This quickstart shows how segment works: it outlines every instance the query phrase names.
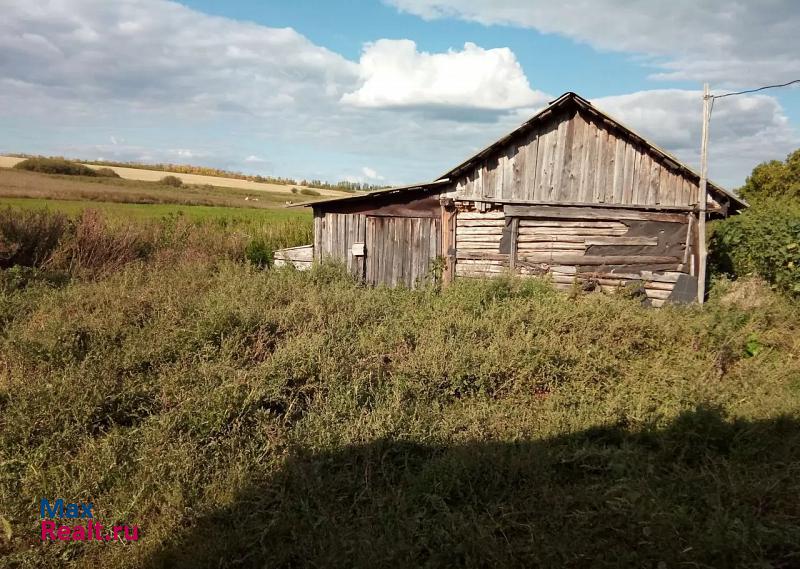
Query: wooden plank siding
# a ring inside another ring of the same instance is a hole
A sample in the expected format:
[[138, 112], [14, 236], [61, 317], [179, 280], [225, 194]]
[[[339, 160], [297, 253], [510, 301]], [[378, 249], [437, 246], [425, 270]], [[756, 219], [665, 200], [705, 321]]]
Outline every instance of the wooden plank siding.
[[366, 262], [365, 279], [368, 284], [395, 286], [402, 285], [413, 288], [430, 276], [433, 262], [441, 256], [442, 242], [441, 219], [410, 217], [379, 217], [367, 216], [366, 221]]
[[292, 266], [299, 270], [305, 270], [310, 269], [313, 261], [313, 245], [300, 246], [276, 250], [274, 253], [274, 267]]
[[364, 255], [353, 255], [353, 244], [365, 242], [366, 216], [362, 214], [340, 213], [327, 212], [318, 214], [315, 211], [314, 224], [314, 260], [320, 261], [331, 260], [339, 262], [344, 262], [352, 274], [363, 279], [365, 268]]
[[562, 203], [599, 203], [646, 207], [669, 206], [690, 209], [696, 205], [698, 192], [697, 185], [679, 172], [676, 165], [651, 151], [641, 141], [587, 113], [577, 109], [557, 115], [555, 119], [519, 135], [476, 164], [468, 173], [454, 180], [456, 199], [495, 202]]

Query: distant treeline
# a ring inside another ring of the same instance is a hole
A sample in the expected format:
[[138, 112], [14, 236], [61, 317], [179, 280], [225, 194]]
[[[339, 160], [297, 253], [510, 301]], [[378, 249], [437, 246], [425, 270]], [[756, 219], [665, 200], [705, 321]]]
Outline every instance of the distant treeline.
[[[148, 164], [136, 162], [111, 161], [107, 160], [93, 160], [71, 159], [87, 164], [133, 168], [180, 173], [240, 179], [254, 182], [287, 185], [304, 186], [313, 188], [337, 190], [350, 192], [363, 191], [370, 191], [390, 187], [385, 185], [377, 185], [358, 182], [341, 181], [333, 183], [315, 179], [310, 180], [245, 174], [241, 172], [231, 171], [208, 167], [191, 165], [166, 163]], [[30, 158], [37, 156], [26, 154], [6, 154], [11, 157]]]

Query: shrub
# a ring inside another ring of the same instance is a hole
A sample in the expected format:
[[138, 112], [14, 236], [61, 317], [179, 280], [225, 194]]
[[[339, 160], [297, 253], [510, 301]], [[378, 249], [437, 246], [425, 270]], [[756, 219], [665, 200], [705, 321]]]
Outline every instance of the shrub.
[[183, 186], [183, 182], [181, 178], [173, 175], [167, 175], [160, 179], [159, 183], [165, 185], [175, 187], [179, 187]]
[[43, 173], [52, 174], [70, 175], [97, 176], [97, 172], [91, 168], [79, 163], [61, 158], [55, 158], [36, 157], [29, 158], [18, 163], [13, 167], [16, 169]]
[[318, 191], [308, 188], [301, 188], [299, 192], [300, 194], [308, 196], [317, 196], [322, 195]]
[[273, 262], [273, 252], [265, 242], [263, 239], [256, 239], [249, 242], [245, 250], [245, 256], [248, 261], [259, 268], [267, 268], [271, 266]]
[[96, 210], [86, 209], [76, 221], [73, 234], [70, 239], [63, 241], [53, 257], [52, 266], [63, 269], [74, 275], [85, 277], [99, 277], [115, 271], [135, 260], [145, 258], [152, 247], [152, 232], [145, 226], [123, 225], [111, 228], [101, 214]]
[[121, 177], [117, 172], [110, 168], [105, 167], [95, 170], [95, 174], [100, 177], [119, 178]]
[[779, 289], [800, 296], [800, 202], [790, 199], [774, 199], [755, 202], [744, 212], [714, 225], [710, 243], [710, 272], [737, 277], [748, 275], [758, 275]]
[[60, 213], [52, 213], [48, 211], [33, 211], [5, 208], [0, 211], [0, 268], [6, 268], [16, 265], [28, 267], [40, 267], [51, 257], [59, 242], [68, 230], [69, 226], [66, 216]]
[[299, 190], [297, 187], [292, 187], [291, 189], [291, 193], [296, 194], [300, 191]]

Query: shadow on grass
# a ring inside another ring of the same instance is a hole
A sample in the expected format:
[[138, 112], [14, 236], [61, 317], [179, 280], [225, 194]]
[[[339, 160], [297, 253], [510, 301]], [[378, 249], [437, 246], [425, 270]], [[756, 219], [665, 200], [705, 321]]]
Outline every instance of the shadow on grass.
[[151, 567], [564, 567], [800, 567], [800, 424], [790, 417], [758, 422], [726, 421], [715, 409], [703, 408], [682, 415], [666, 428], [633, 431], [622, 424], [529, 443], [476, 442], [442, 447], [388, 439], [327, 453], [296, 455], [277, 476], [242, 491], [231, 506], [201, 519], [148, 562]]

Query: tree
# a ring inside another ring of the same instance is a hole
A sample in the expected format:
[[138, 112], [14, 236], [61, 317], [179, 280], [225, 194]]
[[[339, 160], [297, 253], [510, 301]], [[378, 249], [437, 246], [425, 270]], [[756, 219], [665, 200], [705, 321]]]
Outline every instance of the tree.
[[756, 166], [743, 187], [739, 190], [739, 194], [746, 200], [756, 200], [764, 198], [787, 198], [800, 199], [800, 148], [789, 155], [784, 162], [777, 160], [762, 163]]

